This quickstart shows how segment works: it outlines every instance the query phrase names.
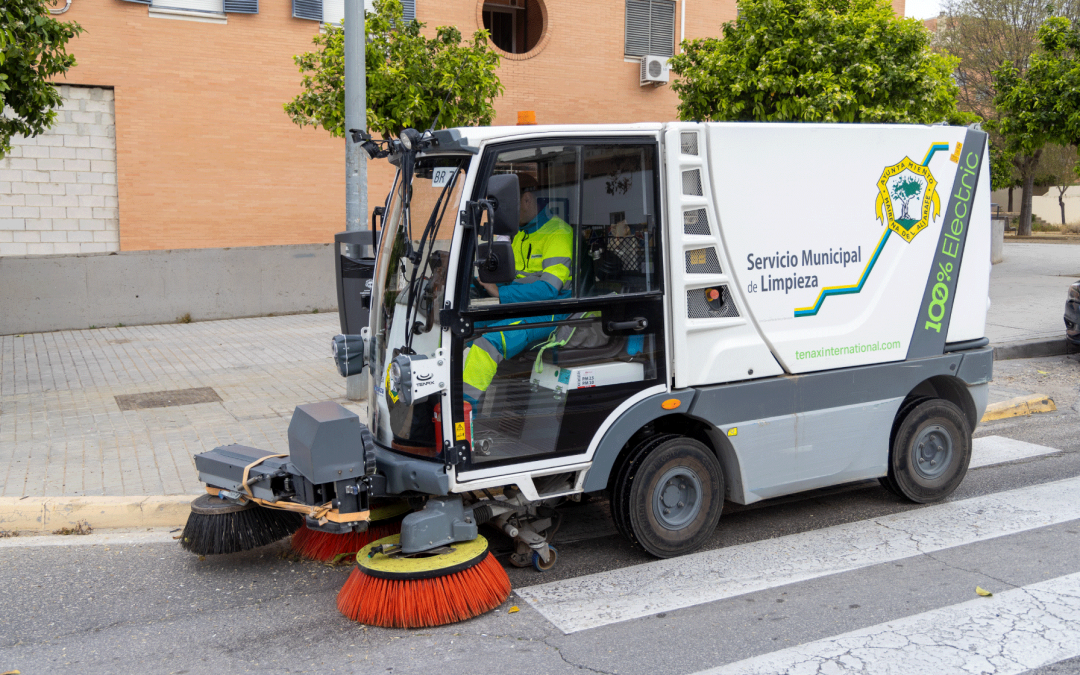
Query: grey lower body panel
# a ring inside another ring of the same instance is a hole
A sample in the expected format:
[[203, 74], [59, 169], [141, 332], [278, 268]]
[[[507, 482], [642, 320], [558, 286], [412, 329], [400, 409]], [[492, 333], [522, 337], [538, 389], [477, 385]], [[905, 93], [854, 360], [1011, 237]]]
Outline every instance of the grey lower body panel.
[[[613, 423], [598, 446], [583, 488], [588, 492], [606, 488], [618, 457], [630, 438], [647, 423], [675, 413], [699, 420], [720, 430], [714, 440], [727, 474], [737, 474], [742, 480], [729, 480], [729, 499], [748, 502], [819, 487], [886, 475], [892, 419], [904, 398], [935, 380], [949, 385], [949, 391], [964, 391], [972, 398], [963, 406], [974, 426], [985, 412], [988, 388], [993, 368], [993, 350], [989, 346], [924, 358], [701, 387], [655, 395], [632, 406]], [[661, 407], [663, 402], [675, 398], [681, 402], [674, 412]], [[784, 467], [777, 455], [803, 463]], [[736, 435], [727, 436], [732, 427], [739, 429]], [[799, 447], [814, 446], [800, 454]], [[746, 461], [751, 468], [738, 468]], [[932, 389], [921, 395], [935, 395]]]
[[977, 414], [976, 416], [978, 420], [982, 419], [988, 405], [989, 387], [989, 383], [981, 383], [983, 384], [971, 385], [968, 386], [968, 391], [972, 397]]
[[887, 474], [891, 426], [903, 396], [883, 400], [724, 425], [720, 426], [736, 455], [741, 480], [733, 482], [733, 489], [727, 498], [737, 503], [748, 504], [765, 499], [838, 484], [882, 476]]

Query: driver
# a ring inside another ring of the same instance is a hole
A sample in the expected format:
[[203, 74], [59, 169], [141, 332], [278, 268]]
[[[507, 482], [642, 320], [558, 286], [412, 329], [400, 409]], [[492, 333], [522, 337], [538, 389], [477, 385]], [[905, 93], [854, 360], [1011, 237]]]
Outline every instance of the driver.
[[[480, 283], [490, 295], [499, 299], [500, 304], [553, 300], [571, 297], [570, 283], [572, 274], [573, 232], [572, 227], [545, 207], [539, 210], [537, 201], [539, 184], [530, 174], [518, 174], [521, 191], [519, 229], [512, 242], [517, 272], [515, 280], [507, 284]], [[465, 399], [475, 405], [491, 384], [499, 363], [547, 340], [555, 328], [549, 327], [522, 329], [486, 334], [476, 339], [466, 354], [463, 377]], [[507, 319], [483, 325], [515, 325], [564, 320], [569, 314], [547, 315]]]

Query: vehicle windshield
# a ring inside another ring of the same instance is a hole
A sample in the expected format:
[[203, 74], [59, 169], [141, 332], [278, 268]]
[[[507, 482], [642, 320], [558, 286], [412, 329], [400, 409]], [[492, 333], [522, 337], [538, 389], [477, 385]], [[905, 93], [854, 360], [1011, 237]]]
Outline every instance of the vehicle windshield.
[[439, 322], [439, 310], [442, 306], [449, 260], [448, 256], [469, 156], [442, 156], [417, 159], [410, 194], [402, 181], [398, 183], [387, 209], [373, 284], [369, 339], [373, 342], [372, 391], [369, 397], [370, 429], [380, 445], [411, 454], [435, 457], [440, 445], [433, 419], [439, 396], [430, 396], [407, 407], [390, 379], [389, 366], [394, 356], [402, 352], [433, 356], [440, 347], [443, 334]]

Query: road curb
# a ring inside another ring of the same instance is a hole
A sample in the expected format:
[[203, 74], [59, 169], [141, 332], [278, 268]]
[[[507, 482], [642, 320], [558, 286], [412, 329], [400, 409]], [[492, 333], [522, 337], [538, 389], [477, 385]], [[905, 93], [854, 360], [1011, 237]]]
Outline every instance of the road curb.
[[1056, 411], [1056, 405], [1050, 396], [1039, 394], [1031, 394], [988, 405], [981, 422], [986, 422], [1021, 416], [1026, 416], [1036, 413]]
[[1064, 355], [1075, 353], [1080, 353], [1080, 349], [1071, 345], [1065, 338], [1060, 338], [1024, 341], [995, 345], [993, 349], [993, 356], [995, 361], [1006, 360]]
[[81, 522], [88, 522], [93, 529], [121, 528], [182, 527], [186, 522], [190, 510], [189, 505], [198, 495], [115, 497], [109, 496], [59, 497], [0, 497], [0, 530], [15, 531], [34, 531], [48, 533], [66, 527], [74, 527]]

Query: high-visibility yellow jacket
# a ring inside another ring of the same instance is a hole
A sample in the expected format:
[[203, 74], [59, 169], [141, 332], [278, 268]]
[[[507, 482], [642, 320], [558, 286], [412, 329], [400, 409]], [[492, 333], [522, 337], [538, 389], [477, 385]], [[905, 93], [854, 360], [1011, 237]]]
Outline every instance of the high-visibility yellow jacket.
[[570, 297], [571, 293], [573, 242], [573, 231], [570, 225], [545, 209], [516, 234], [512, 243], [517, 271], [514, 282], [499, 286], [500, 303], [504, 304]]

